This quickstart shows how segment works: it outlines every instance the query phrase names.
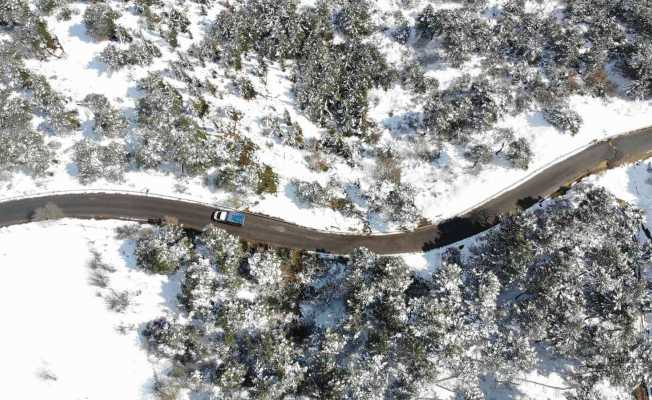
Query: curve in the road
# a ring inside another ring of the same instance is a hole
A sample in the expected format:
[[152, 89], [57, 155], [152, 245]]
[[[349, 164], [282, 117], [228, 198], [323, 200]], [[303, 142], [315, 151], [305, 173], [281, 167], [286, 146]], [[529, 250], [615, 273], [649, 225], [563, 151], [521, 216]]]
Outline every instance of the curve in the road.
[[[449, 220], [419, 228], [414, 231], [379, 235], [365, 235], [345, 234], [320, 231], [259, 214], [248, 213], [246, 224], [242, 227], [223, 225], [224, 229], [248, 241], [265, 243], [273, 246], [325, 251], [344, 255], [357, 247], [364, 246], [379, 254], [392, 254], [423, 251], [448, 245], [481, 232], [496, 224], [499, 216], [522, 211], [542, 199], [550, 196], [588, 175], [627, 163], [644, 159], [652, 156], [652, 126], [594, 143], [578, 152], [545, 168], [516, 185], [484, 202], [473, 209]], [[0, 202], [0, 226], [31, 222], [35, 211], [49, 203], [57, 205], [66, 217], [90, 219], [120, 219], [136, 221], [145, 221], [166, 216], [174, 217], [188, 229], [200, 230], [210, 223], [210, 215], [214, 208], [209, 205], [175, 199], [139, 194], [98, 192], [44, 195]]]

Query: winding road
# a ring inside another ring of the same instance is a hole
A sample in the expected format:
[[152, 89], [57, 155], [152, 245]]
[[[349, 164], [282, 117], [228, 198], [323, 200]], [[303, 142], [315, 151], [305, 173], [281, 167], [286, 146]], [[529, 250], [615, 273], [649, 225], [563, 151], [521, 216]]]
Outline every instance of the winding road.
[[[588, 175], [624, 164], [652, 157], [652, 126], [594, 143], [578, 152], [538, 171], [526, 179], [466, 212], [454, 218], [408, 232], [374, 235], [344, 234], [320, 231], [259, 214], [248, 213], [246, 223], [243, 227], [223, 225], [223, 228], [245, 240], [283, 247], [325, 251], [338, 254], [345, 254], [357, 247], [364, 246], [379, 254], [392, 254], [424, 251], [444, 246], [476, 234], [496, 224], [500, 215], [522, 211], [542, 199], [558, 193]], [[175, 218], [188, 229], [200, 230], [211, 223], [210, 216], [215, 207], [206, 204], [141, 194], [95, 192], [82, 193], [48, 194], [0, 202], [0, 227], [31, 222], [35, 210], [51, 203], [59, 207], [66, 217], [89, 219], [116, 219], [142, 221], [170, 216]]]

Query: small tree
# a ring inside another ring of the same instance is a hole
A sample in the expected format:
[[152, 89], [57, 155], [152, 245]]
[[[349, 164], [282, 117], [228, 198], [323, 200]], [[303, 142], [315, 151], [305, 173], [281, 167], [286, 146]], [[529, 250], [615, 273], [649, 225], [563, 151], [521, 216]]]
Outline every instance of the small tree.
[[511, 142], [508, 146], [505, 156], [512, 164], [514, 167], [522, 169], [528, 169], [532, 156], [533, 155], [528, 142], [523, 138], [519, 138], [519, 139]]
[[572, 136], [578, 133], [583, 121], [580, 115], [575, 111], [570, 109], [566, 103], [558, 103], [548, 107], [543, 110], [543, 115], [546, 121], [558, 129], [565, 132], [570, 132]]
[[169, 274], [173, 273], [181, 266], [187, 263], [190, 259], [191, 243], [180, 226], [174, 225], [162, 225], [146, 231], [137, 239], [135, 253], [138, 264], [140, 267], [150, 272], [160, 274]]
[[114, 39], [116, 36], [116, 31], [117, 29], [115, 21], [121, 15], [106, 4], [107, 3], [91, 3], [83, 14], [83, 21], [89, 33], [96, 38], [101, 40], [108, 39]]
[[23, 0], [4, 0], [0, 5], [0, 26], [7, 26], [11, 27], [24, 24], [27, 20], [30, 14], [28, 3]]
[[274, 194], [277, 192], [278, 186], [278, 175], [274, 171], [271, 166], [265, 165], [264, 166], [259, 173], [258, 181], [258, 185], [256, 191], [259, 194], [267, 193]]
[[473, 167], [486, 164], [490, 162], [493, 157], [493, 153], [487, 145], [481, 144], [471, 146], [464, 154], [464, 157], [473, 163]]

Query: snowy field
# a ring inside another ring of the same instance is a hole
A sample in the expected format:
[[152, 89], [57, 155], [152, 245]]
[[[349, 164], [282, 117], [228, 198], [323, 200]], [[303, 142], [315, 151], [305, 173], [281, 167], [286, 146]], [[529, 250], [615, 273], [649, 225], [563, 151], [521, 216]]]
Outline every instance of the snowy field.
[[[154, 370], [140, 341], [138, 327], [141, 322], [162, 315], [168, 307], [167, 300], [178, 291], [174, 282], [165, 277], [149, 275], [135, 269], [129, 246], [113, 238], [115, 227], [125, 223], [64, 220], [58, 222], [29, 224], [0, 229], [0, 264], [3, 268], [3, 277], [0, 281], [0, 301], [3, 318], [3, 328], [0, 332], [0, 375], [2, 379], [2, 397], [9, 399], [55, 399], [126, 400], [149, 399]], [[91, 285], [88, 263], [93, 258], [91, 250], [99, 252], [106, 263], [116, 269], [110, 274], [107, 288], [101, 288]], [[109, 311], [106, 298], [111, 291], [128, 291], [134, 298], [123, 313]]]

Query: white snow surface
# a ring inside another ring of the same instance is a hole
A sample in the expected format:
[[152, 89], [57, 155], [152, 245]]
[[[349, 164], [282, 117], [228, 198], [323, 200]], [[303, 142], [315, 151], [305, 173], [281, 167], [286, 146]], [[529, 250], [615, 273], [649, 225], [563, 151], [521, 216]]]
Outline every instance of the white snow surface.
[[[3, 318], [3, 327], [0, 331], [0, 375], [2, 379], [2, 398], [10, 399], [97, 400], [128, 400], [149, 399], [154, 370], [140, 341], [138, 325], [164, 314], [177, 292], [176, 282], [165, 277], [150, 275], [135, 269], [129, 242], [115, 240], [113, 229], [124, 222], [108, 221], [103, 222], [62, 220], [57, 222], [33, 223], [0, 229], [0, 265], [3, 269], [0, 284], [0, 307]], [[109, 289], [100, 289], [89, 284], [91, 249], [100, 252], [104, 261], [117, 269], [110, 276]], [[104, 297], [110, 290], [131, 292], [133, 300], [124, 313], [109, 312]], [[123, 335], [117, 329], [122, 326], [127, 330]]]

